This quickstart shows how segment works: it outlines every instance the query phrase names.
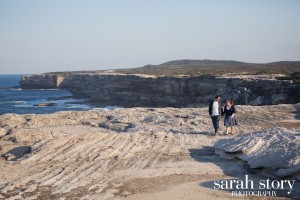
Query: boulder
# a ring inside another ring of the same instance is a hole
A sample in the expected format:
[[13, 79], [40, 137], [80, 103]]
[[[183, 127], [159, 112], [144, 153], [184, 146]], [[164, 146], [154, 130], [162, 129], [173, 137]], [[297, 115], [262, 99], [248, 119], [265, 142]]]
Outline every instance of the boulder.
[[300, 133], [299, 129], [293, 130], [278, 128], [272, 128], [266, 131], [254, 132], [249, 134], [243, 135], [228, 139], [223, 139], [216, 142], [214, 146], [215, 152], [222, 157], [230, 159], [233, 158], [238, 158], [248, 163], [251, 168], [257, 170], [263, 169], [263, 173], [271, 176], [280, 178], [292, 175], [297, 179], [300, 180]]

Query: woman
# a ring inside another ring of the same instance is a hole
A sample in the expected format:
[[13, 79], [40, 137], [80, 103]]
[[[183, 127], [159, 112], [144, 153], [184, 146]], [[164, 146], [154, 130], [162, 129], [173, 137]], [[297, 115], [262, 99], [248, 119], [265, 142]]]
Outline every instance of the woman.
[[224, 121], [224, 126], [226, 126], [226, 136], [229, 132], [229, 128], [231, 129], [231, 133], [233, 134], [235, 133], [234, 128], [237, 124], [237, 122], [234, 113], [236, 112], [235, 109], [233, 99], [229, 99], [228, 101], [227, 99], [226, 106], [224, 108], [224, 116], [225, 114]]

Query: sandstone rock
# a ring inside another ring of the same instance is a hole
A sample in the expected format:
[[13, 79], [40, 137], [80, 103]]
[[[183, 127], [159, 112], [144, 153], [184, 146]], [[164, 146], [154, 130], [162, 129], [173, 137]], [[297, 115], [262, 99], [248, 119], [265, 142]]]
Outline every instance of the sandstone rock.
[[[0, 115], [0, 121], [2, 126], [11, 131], [8, 136], [17, 138], [17, 143], [12, 143], [1, 140], [0, 145], [4, 145], [1, 154], [6, 153], [12, 148], [26, 144], [33, 145], [34, 150], [31, 155], [25, 155], [16, 162], [0, 161], [2, 167], [1, 176], [1, 194], [5, 197], [16, 194], [25, 187], [23, 199], [36, 199], [36, 195], [43, 197], [51, 196], [59, 198], [64, 198], [71, 194], [70, 198], [85, 198], [87, 194], [93, 196], [89, 199], [101, 199], [117, 192], [109, 193], [113, 183], [125, 185], [134, 182], [130, 187], [137, 191], [145, 191], [151, 181], [155, 188], [173, 187], [175, 183], [183, 183], [200, 181], [208, 184], [202, 189], [203, 185], [195, 185], [195, 191], [203, 191], [205, 195], [202, 199], [211, 194], [211, 180], [219, 180], [231, 176], [235, 177], [249, 173], [248, 168], [244, 168], [243, 161], [238, 162], [222, 159], [215, 154], [213, 143], [225, 136], [212, 136], [212, 124], [206, 108], [126, 108], [111, 110], [99, 110], [63, 112], [41, 115], [30, 114], [22, 115], [8, 114]], [[271, 127], [276, 123], [285, 120], [295, 120], [295, 114], [299, 109], [300, 105], [256, 106], [238, 106], [237, 118], [243, 126], [243, 131], [246, 133]], [[218, 195], [215, 199], [221, 199], [232, 194], [217, 190], [213, 191]], [[128, 125], [129, 122], [134, 127], [120, 133], [115, 132]], [[103, 123], [106, 128], [100, 128], [95, 125]], [[220, 132], [226, 131], [224, 126], [220, 126]], [[74, 192], [83, 194], [84, 196], [74, 196]], [[197, 126], [191, 126], [192, 121], [197, 122]], [[44, 189], [39, 190], [41, 186], [48, 186]], [[186, 191], [186, 186], [179, 190]], [[300, 187], [294, 187], [295, 191]], [[260, 177], [253, 174], [251, 176]], [[182, 121], [186, 122], [181, 125]]]
[[9, 135], [5, 135], [3, 138], [4, 141], [7, 141], [16, 142], [16, 137]]
[[3, 154], [0, 154], [0, 161], [6, 161], [6, 160]]
[[272, 128], [266, 131], [256, 132], [245, 135], [241, 135], [234, 138], [220, 140], [214, 144], [216, 153], [225, 158], [235, 158], [235, 157], [247, 162], [251, 168], [256, 169], [264, 169], [264, 173], [278, 177], [285, 177], [291, 175], [295, 175], [299, 180], [300, 164], [300, 133], [299, 131], [284, 129], [286, 128]]
[[175, 121], [168, 115], [157, 115], [153, 116], [148, 116], [143, 118], [143, 122], [149, 124], [171, 124]]
[[14, 154], [9, 153], [7, 154], [2, 155], [2, 158], [3, 156], [5, 160], [8, 161], [16, 161], [17, 160], [16, 156], [12, 155]]
[[7, 133], [7, 130], [3, 128], [0, 128], [0, 138], [4, 137]]
[[98, 127], [99, 125], [99, 120], [84, 120], [80, 123], [83, 125], [95, 127]]
[[116, 122], [104, 122], [99, 124], [99, 127], [104, 128], [118, 132], [127, 132], [127, 130], [134, 127], [134, 125], [130, 123]]

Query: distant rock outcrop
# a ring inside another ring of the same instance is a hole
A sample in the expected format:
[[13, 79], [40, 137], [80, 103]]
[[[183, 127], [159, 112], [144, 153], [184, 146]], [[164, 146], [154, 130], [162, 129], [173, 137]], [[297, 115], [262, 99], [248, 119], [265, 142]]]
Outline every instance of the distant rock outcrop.
[[57, 103], [53, 103], [49, 102], [50, 103], [43, 103], [35, 104], [34, 106], [40, 107], [44, 107], [55, 106], [57, 105]]
[[297, 179], [300, 180], [300, 130], [290, 130], [283, 128], [272, 128], [267, 131], [262, 131], [238, 136], [234, 138], [220, 140], [214, 144], [216, 153], [225, 158], [238, 158], [248, 163], [254, 171], [275, 177], [284, 177], [292, 175]]
[[[52, 89], [57, 87], [58, 80], [59, 78], [58, 76], [54, 76], [50, 74], [42, 74], [38, 75], [28, 75], [22, 76], [20, 83], [21, 84], [21, 88], [26, 89]], [[31, 81], [26, 81], [29, 80]]]

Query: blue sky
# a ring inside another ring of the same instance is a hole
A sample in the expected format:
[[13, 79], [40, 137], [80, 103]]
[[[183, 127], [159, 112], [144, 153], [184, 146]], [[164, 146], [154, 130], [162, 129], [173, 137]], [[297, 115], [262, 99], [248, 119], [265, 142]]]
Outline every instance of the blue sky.
[[37, 73], [53, 71], [86, 70], [139, 67], [149, 64], [159, 64], [167, 61], [181, 59], [212, 59], [235, 60], [249, 62], [267, 62], [283, 60], [300, 60], [300, 1], [296, 0], [177, 0], [153, 0], [149, 1], [133, 0], [36, 0], [0, 0], [0, 73]]

